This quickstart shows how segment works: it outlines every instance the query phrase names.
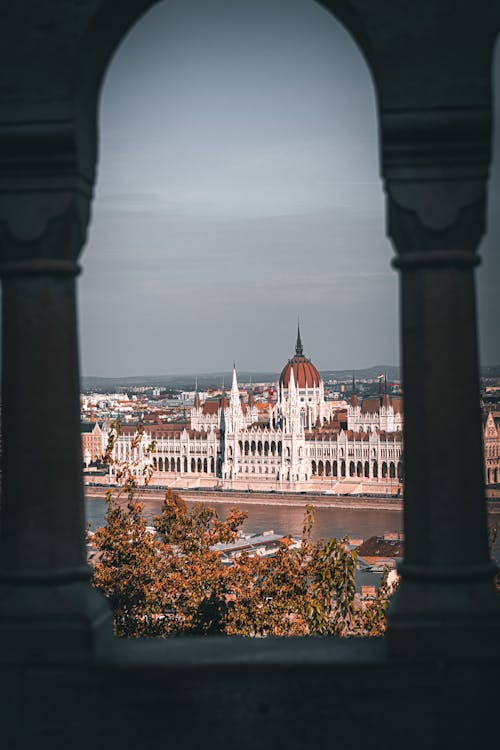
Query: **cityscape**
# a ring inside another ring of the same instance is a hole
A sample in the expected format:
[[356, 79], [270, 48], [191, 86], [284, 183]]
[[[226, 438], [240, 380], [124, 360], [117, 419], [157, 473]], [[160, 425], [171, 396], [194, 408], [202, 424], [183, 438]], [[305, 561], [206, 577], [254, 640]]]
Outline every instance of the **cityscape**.
[[[156, 385], [131, 385], [114, 393], [84, 392], [81, 397], [82, 441], [85, 480], [87, 484], [116, 483], [116, 466], [129, 460], [140, 484], [145, 482], [145, 465], [151, 465], [148, 485], [181, 489], [300, 493], [307, 492], [344, 495], [402, 496], [404, 480], [403, 399], [400, 383], [388, 380], [386, 371], [370, 377], [323, 380], [313, 362], [305, 355], [299, 326], [293, 355], [284, 365], [277, 381], [239, 383], [237, 369], [233, 367], [230, 384], [185, 390]], [[493, 372], [483, 378], [482, 400], [485, 482], [490, 497], [495, 497], [500, 489], [500, 375]], [[111, 426], [119, 421], [119, 434], [113, 449], [114, 464], [104, 469], [102, 464]], [[141, 441], [132, 447], [139, 429], [143, 432]], [[154, 451], [146, 453], [146, 447], [154, 442]]]

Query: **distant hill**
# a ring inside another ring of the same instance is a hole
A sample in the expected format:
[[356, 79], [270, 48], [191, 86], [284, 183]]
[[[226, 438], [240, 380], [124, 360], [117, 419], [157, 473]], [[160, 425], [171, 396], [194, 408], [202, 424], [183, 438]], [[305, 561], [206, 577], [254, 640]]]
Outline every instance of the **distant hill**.
[[[143, 375], [123, 377], [111, 377], [87, 376], [82, 378], [81, 385], [84, 390], [112, 391], [121, 388], [142, 385], [193, 391], [196, 377], [200, 391], [210, 387], [219, 387], [224, 381], [225, 387], [230, 388], [232, 371], [221, 371], [223, 372], [206, 373], [196, 376], [192, 374], [168, 375]], [[349, 381], [353, 375], [359, 379], [373, 379], [382, 373], [386, 374], [387, 380], [391, 382], [400, 380], [400, 370], [398, 366], [382, 364], [356, 370], [347, 369], [339, 370], [321, 370], [320, 374], [325, 381], [330, 380]], [[240, 383], [253, 382], [276, 382], [279, 377], [279, 372], [262, 372], [238, 371], [238, 379]], [[500, 377], [500, 365], [489, 365], [481, 368], [481, 376], [486, 377]]]

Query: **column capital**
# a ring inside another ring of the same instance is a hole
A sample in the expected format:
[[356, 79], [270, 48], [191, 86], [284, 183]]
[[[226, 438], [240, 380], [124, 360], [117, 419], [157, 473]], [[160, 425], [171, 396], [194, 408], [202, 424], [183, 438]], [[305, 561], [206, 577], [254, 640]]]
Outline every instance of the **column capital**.
[[[401, 258], [395, 265], [426, 265], [435, 262], [424, 253], [440, 253], [436, 262], [441, 265], [469, 265], [477, 262], [473, 257], [469, 260], [467, 254], [473, 255], [485, 231], [486, 191], [491, 153], [491, 111], [489, 107], [449, 107], [445, 108], [424, 108], [408, 110], [383, 109], [381, 113], [382, 139], [382, 164], [387, 198], [388, 234]], [[420, 257], [409, 258], [406, 264], [405, 255], [419, 253]]]
[[0, 122], [0, 262], [11, 264], [47, 261], [76, 261], [85, 242], [90, 214], [90, 206], [93, 190], [93, 164], [85, 170], [82, 166], [78, 145], [76, 122], [71, 119], [52, 119], [44, 121]]

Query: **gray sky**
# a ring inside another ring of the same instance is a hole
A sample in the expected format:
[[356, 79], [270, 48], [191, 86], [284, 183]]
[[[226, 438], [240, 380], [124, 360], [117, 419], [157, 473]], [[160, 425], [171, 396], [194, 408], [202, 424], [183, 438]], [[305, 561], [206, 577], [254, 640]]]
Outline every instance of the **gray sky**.
[[[83, 256], [84, 274], [80, 283], [80, 315], [83, 374], [108, 376], [205, 372], [229, 369], [234, 359], [241, 370], [278, 370], [293, 351], [297, 313], [301, 318], [305, 352], [319, 368], [357, 368], [379, 363], [398, 363], [397, 274], [389, 267], [393, 251], [385, 236], [383, 191], [379, 177], [374, 92], [366, 64], [350, 36], [336, 20], [312, 0], [206, 0], [171, 0], [152, 9], [132, 30], [119, 48], [109, 69], [101, 98], [99, 171], [89, 242]], [[485, 261], [479, 272], [481, 355], [483, 364], [500, 363], [500, 252], [500, 221], [490, 209], [490, 230], [481, 250]], [[496, 159], [489, 203], [498, 206], [500, 195], [500, 160]], [[500, 53], [496, 52], [496, 87], [500, 92]], [[500, 151], [499, 127], [495, 150]]]

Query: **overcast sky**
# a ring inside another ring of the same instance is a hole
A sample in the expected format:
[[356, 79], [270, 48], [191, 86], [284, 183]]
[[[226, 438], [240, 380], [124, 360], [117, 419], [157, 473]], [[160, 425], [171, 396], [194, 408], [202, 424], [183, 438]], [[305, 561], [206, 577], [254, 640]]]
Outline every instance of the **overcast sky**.
[[[96, 198], [79, 293], [83, 375], [113, 376], [209, 372], [229, 369], [234, 359], [241, 370], [278, 370], [293, 352], [297, 318], [300, 314], [305, 352], [319, 368], [355, 368], [399, 361], [396, 272], [389, 267], [393, 249], [385, 237], [383, 192], [379, 176], [374, 92], [366, 64], [350, 36], [336, 20], [312, 0], [206, 0], [170, 0], [152, 9], [131, 31], [113, 58], [102, 93], [100, 116], [100, 154]], [[500, 159], [496, 159], [490, 197], [490, 230], [481, 250], [485, 262], [479, 271], [481, 359], [484, 364], [500, 364], [500, 218], [493, 217], [500, 200]], [[500, 106], [500, 54], [496, 53], [497, 110]], [[499, 127], [495, 147], [500, 154]]]

